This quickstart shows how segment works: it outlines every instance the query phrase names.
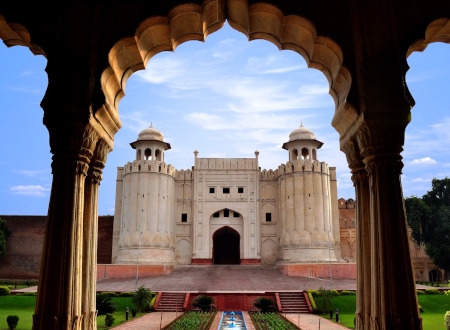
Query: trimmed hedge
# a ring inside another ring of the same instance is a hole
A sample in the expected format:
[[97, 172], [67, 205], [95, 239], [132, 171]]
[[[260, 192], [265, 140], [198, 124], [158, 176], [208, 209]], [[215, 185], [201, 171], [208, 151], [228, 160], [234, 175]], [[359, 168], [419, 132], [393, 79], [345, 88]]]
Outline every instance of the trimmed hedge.
[[5, 286], [0, 286], [0, 296], [3, 296], [10, 295], [10, 291], [9, 287]]
[[310, 300], [311, 306], [313, 310], [313, 313], [316, 313], [317, 311], [317, 307], [315, 301], [313, 297], [314, 295], [312, 291], [317, 291], [315, 290], [311, 290], [307, 292], [309, 300]]

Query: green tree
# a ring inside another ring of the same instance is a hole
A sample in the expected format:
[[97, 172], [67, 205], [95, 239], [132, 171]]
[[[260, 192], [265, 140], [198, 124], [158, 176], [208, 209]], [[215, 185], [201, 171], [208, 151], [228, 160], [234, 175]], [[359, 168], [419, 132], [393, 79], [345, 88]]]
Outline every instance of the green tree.
[[450, 178], [447, 177], [443, 179], [437, 179], [435, 177], [432, 181], [432, 189], [425, 194], [422, 198], [415, 197], [405, 198], [405, 205], [408, 224], [412, 230], [412, 238], [418, 244], [424, 244], [426, 253], [433, 261], [436, 266], [445, 270], [447, 274], [450, 269]]
[[10, 236], [11, 232], [7, 226], [7, 221], [0, 218], [0, 258], [6, 256], [6, 238]]
[[97, 315], [101, 316], [102, 315], [106, 315], [115, 312], [117, 308], [114, 304], [109, 293], [104, 292], [102, 293], [98, 293], [96, 296], [96, 303]]
[[134, 304], [139, 312], [144, 312], [150, 305], [150, 303], [153, 297], [153, 294], [151, 290], [143, 286], [140, 286], [135, 293], [132, 299], [132, 303]]

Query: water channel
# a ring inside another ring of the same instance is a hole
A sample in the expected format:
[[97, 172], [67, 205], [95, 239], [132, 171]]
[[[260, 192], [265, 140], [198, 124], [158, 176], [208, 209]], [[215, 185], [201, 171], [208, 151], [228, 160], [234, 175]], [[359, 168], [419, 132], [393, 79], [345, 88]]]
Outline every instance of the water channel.
[[221, 320], [220, 321], [218, 330], [233, 329], [238, 330], [247, 329], [245, 321], [242, 312], [236, 312], [232, 311], [230, 312], [224, 311], [222, 314]]

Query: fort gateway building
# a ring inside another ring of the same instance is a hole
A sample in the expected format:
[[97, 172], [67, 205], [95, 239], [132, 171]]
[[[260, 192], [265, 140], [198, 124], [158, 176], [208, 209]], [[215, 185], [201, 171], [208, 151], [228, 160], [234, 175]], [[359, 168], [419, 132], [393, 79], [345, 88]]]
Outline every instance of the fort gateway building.
[[318, 151], [322, 145], [310, 130], [301, 125], [290, 133], [288, 141], [283, 144], [286, 154], [286, 163], [273, 170], [261, 170], [258, 163], [259, 152], [255, 151], [254, 158], [202, 158], [196, 150], [192, 169], [178, 170], [164, 161], [165, 152], [171, 149], [170, 144], [164, 141], [163, 134], [152, 126], [141, 131], [136, 141], [131, 143], [131, 147], [136, 150], [136, 158], [117, 170], [116, 206], [114, 220], [112, 262], [116, 264], [131, 264], [154, 265], [155, 274], [162, 268], [164, 274], [181, 264], [266, 264], [275, 265], [286, 274], [293, 275], [311, 271], [311, 265], [341, 261], [336, 169], [319, 160]]

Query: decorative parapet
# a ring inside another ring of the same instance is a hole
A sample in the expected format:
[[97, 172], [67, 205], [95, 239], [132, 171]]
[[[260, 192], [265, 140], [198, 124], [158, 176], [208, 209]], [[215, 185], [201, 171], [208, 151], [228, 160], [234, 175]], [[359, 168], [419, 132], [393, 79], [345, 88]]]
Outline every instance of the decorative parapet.
[[153, 160], [152, 161], [148, 160], [137, 160], [127, 163], [123, 168], [123, 175], [131, 173], [139, 173], [143, 172], [156, 173], [160, 173], [168, 175], [175, 177], [177, 172], [173, 166], [169, 165], [164, 162]]
[[197, 170], [223, 169], [232, 170], [253, 170], [258, 169], [258, 163], [256, 158], [197, 158], [195, 168]]

